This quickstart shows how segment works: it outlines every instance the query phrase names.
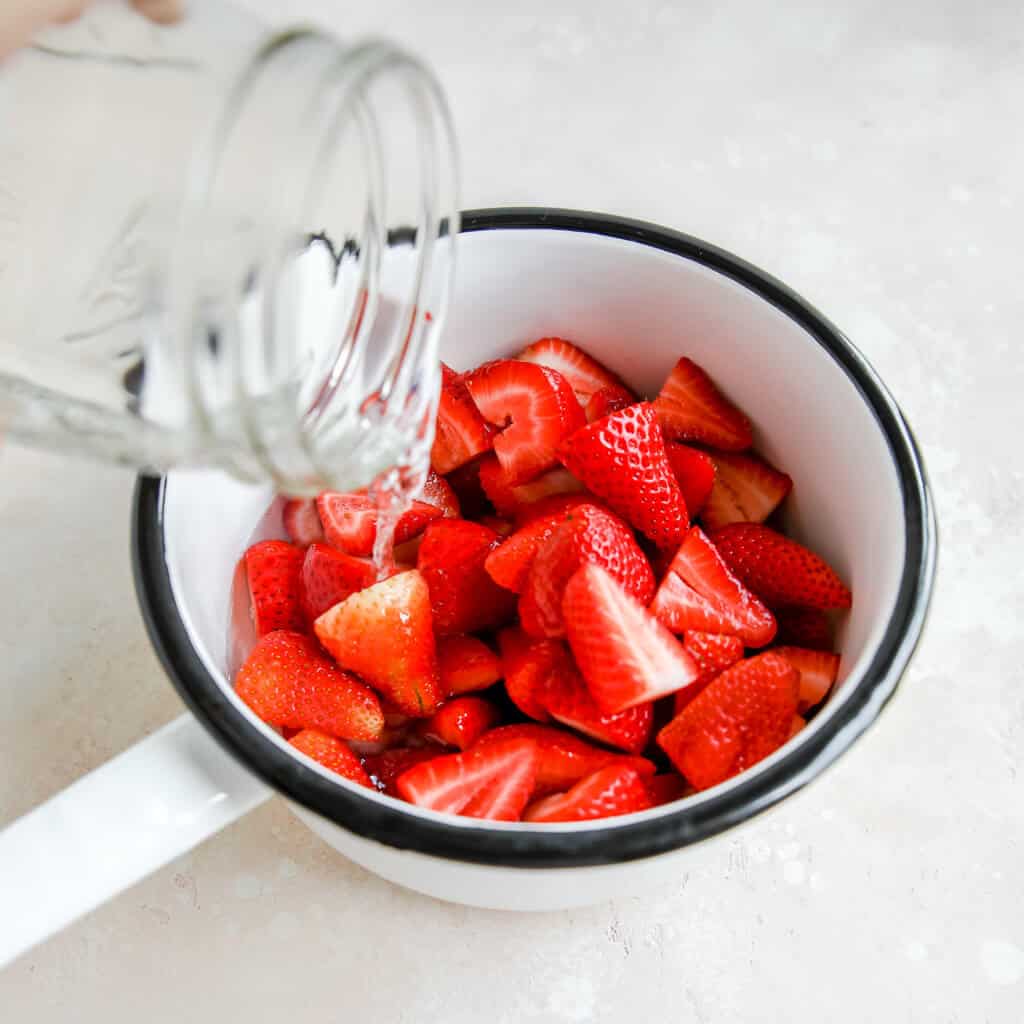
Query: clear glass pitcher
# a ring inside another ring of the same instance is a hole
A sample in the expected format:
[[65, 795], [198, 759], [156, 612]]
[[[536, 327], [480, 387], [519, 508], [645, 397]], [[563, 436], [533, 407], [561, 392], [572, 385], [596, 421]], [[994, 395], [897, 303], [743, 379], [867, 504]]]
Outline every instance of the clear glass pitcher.
[[161, 470], [180, 464], [214, 465], [294, 494], [365, 485], [383, 468], [408, 462], [410, 449], [427, 444], [437, 393], [436, 339], [445, 313], [458, 222], [457, 171], [449, 114], [437, 83], [422, 63], [384, 41], [347, 46], [313, 29], [271, 34], [250, 16], [215, 0], [194, 3], [179, 24], [153, 25], [125, 4], [105, 0], [72, 23], [53, 28], [0, 64], [0, 430], [18, 439]]

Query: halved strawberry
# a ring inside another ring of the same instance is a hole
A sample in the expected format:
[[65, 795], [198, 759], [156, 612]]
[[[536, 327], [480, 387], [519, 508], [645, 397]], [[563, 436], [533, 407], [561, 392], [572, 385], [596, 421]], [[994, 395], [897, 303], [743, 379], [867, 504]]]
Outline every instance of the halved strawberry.
[[839, 655], [832, 653], [789, 646], [773, 647], [775, 653], [783, 657], [799, 674], [798, 711], [805, 711], [818, 704], [824, 699], [836, 681], [840, 660]]
[[459, 518], [461, 514], [459, 500], [450, 483], [431, 468], [427, 474], [421, 494], [422, 501], [441, 509], [443, 516], [450, 518]]
[[312, 543], [306, 551], [301, 570], [301, 601], [305, 620], [311, 623], [324, 612], [352, 594], [372, 585], [376, 580], [376, 569], [371, 561], [350, 555], [321, 543]]
[[235, 688], [238, 695], [262, 721], [275, 726], [297, 729], [316, 729], [342, 738], [371, 741], [379, 737], [384, 727], [384, 720], [379, 700], [373, 692], [326, 657], [314, 640], [300, 633], [289, 631], [276, 631], [266, 635], [259, 640], [236, 675]]
[[431, 524], [425, 532], [417, 560], [417, 566], [429, 588], [434, 627], [438, 635], [472, 632], [501, 626], [515, 614], [515, 596], [496, 584], [484, 569], [487, 558], [501, 542], [497, 534], [483, 526], [463, 520], [442, 519]]
[[[516, 739], [426, 761], [410, 768], [397, 778], [396, 787], [400, 795], [410, 803], [436, 811], [457, 814], [463, 812], [472, 801], [494, 781], [500, 779], [512, 780], [514, 784], [510, 794], [495, 794], [476, 810], [513, 820], [518, 817], [532, 790], [536, 764], [536, 746], [532, 741]], [[506, 800], [498, 800], [496, 796], [505, 796]]]
[[304, 547], [324, 539], [323, 530], [316, 507], [315, 499], [309, 498], [287, 500], [282, 509], [282, 518], [285, 529], [292, 541], [296, 544]]
[[374, 788], [372, 783], [360, 760], [345, 742], [325, 733], [311, 729], [301, 730], [289, 740], [290, 745], [328, 769], [351, 781], [369, 788]]
[[472, 696], [463, 696], [449, 700], [429, 719], [423, 722], [418, 731], [424, 738], [436, 740], [448, 746], [464, 750], [471, 746], [500, 720], [501, 714], [495, 705], [483, 698]]
[[593, 394], [604, 388], [614, 388], [629, 394], [621, 379], [575, 345], [567, 340], [555, 337], [547, 337], [539, 340], [528, 346], [518, 354], [517, 359], [546, 366], [564, 376], [582, 404], [586, 405]]
[[726, 634], [716, 634], [691, 630], [686, 632], [684, 639], [684, 647], [697, 664], [700, 673], [698, 678], [694, 683], [675, 694], [674, 705], [674, 713], [678, 714], [710, 681], [727, 668], [741, 660], [744, 655], [744, 644], [738, 637]]
[[694, 518], [699, 514], [706, 504], [715, 484], [715, 464], [709, 455], [692, 447], [674, 442], [666, 442], [666, 452], [672, 469], [682, 492], [690, 516]]
[[742, 451], [752, 444], [752, 431], [748, 418], [721, 394], [705, 371], [690, 359], [683, 357], [675, 365], [654, 403], [658, 418], [668, 440], [691, 440], [729, 451]]
[[566, 437], [585, 423], [585, 416], [569, 384], [559, 373], [538, 365], [514, 360], [497, 360], [480, 367], [464, 377], [467, 388], [483, 417], [501, 431], [494, 437], [494, 449], [509, 485], [514, 486], [531, 480], [557, 463], [557, 445]]
[[565, 515], [565, 520], [552, 535], [539, 546], [529, 570], [519, 605], [522, 627], [534, 637], [558, 637], [565, 633], [562, 604], [565, 586], [578, 568], [586, 563], [600, 565], [630, 594], [643, 604], [648, 604], [656, 584], [650, 566], [628, 526], [611, 513], [595, 505], [583, 504], [569, 510]]
[[262, 636], [276, 630], [302, 630], [305, 626], [301, 604], [301, 570], [305, 553], [301, 548], [281, 540], [266, 540], [253, 545], [243, 554], [251, 606], [251, 614], [257, 636]]
[[701, 517], [707, 529], [712, 532], [734, 522], [763, 522], [781, 503], [792, 489], [792, 480], [787, 474], [780, 472], [763, 459], [753, 454], [735, 454], [716, 452], [711, 455], [716, 471], [713, 487]]
[[445, 755], [447, 751], [438, 744], [430, 743], [416, 747], [396, 747], [368, 756], [364, 760], [365, 769], [377, 789], [392, 796], [399, 796], [396, 786], [397, 778], [410, 768], [416, 765]]
[[591, 423], [611, 413], [625, 408], [637, 401], [634, 395], [626, 388], [619, 386], [608, 386], [594, 392], [585, 405], [586, 422]]
[[413, 717], [426, 717], [434, 712], [442, 699], [427, 583], [418, 571], [410, 570], [393, 576], [349, 597], [315, 620], [315, 631], [322, 644], [342, 667], [357, 673], [405, 713]]
[[770, 606], [800, 605], [822, 609], [848, 609], [852, 603], [852, 594], [833, 569], [820, 557], [805, 547], [765, 526], [753, 523], [734, 523], [716, 532], [713, 538], [715, 546], [729, 567], [748, 588]]
[[496, 456], [488, 455], [479, 461], [479, 481], [487, 497], [499, 515], [518, 519], [529, 514], [532, 506], [556, 495], [575, 495], [583, 490], [583, 484], [561, 466], [549, 470], [527, 483], [515, 486], [510, 484]]
[[657, 741], [684, 777], [699, 790], [707, 789], [749, 768], [772, 753], [787, 740], [797, 707], [798, 674], [782, 656], [770, 651], [740, 662], [721, 673], [659, 733]]
[[[324, 492], [316, 500], [327, 543], [355, 556], [369, 556], [372, 552], [376, 534], [378, 510], [372, 498], [365, 494], [343, 494], [335, 492]], [[414, 501], [411, 507], [399, 518], [394, 535], [395, 544], [400, 544], [421, 533], [430, 522], [441, 517], [443, 513], [440, 508], [422, 501]]]
[[567, 792], [546, 797], [529, 806], [522, 819], [535, 823], [589, 820], [626, 814], [644, 810], [652, 806], [651, 797], [642, 779], [631, 767], [620, 765], [609, 765], [578, 782]]
[[778, 626], [776, 643], [831, 652], [834, 648], [832, 626], [828, 613], [820, 609], [794, 606], [777, 608], [774, 612]]
[[730, 570], [716, 548], [699, 527], [693, 527], [686, 536], [655, 596], [651, 609], [660, 621], [675, 634], [691, 630], [734, 634], [749, 646], [763, 646], [772, 640], [776, 627], [772, 614], [740, 581]]
[[541, 702], [547, 681], [556, 659], [564, 654], [559, 642], [533, 639], [518, 626], [510, 626], [498, 632], [498, 641], [502, 662], [502, 670], [507, 694], [514, 704], [527, 716], [539, 722], [546, 722], [551, 719]]
[[668, 458], [654, 407], [648, 403], [639, 403], [611, 414], [575, 432], [559, 448], [559, 454], [567, 468], [595, 494], [605, 500], [610, 508], [661, 547], [674, 547], [681, 542], [689, 522], [686, 505]]
[[666, 772], [644, 781], [653, 805], [660, 806], [681, 799], [691, 791], [689, 786], [683, 778], [675, 772]]
[[436, 431], [431, 453], [431, 466], [437, 473], [448, 474], [481, 453], [491, 449], [493, 441], [493, 431], [480, 414], [459, 374], [442, 362], [442, 383], [436, 423]]
[[449, 696], [486, 689], [502, 678], [501, 662], [498, 656], [487, 644], [475, 637], [457, 634], [438, 638], [437, 651], [442, 691]]
[[535, 784], [536, 757], [528, 760], [523, 757], [515, 761], [475, 795], [461, 811], [462, 816], [491, 820], [518, 821], [531, 796]]
[[581, 567], [567, 583], [563, 600], [563, 611], [568, 641], [591, 696], [602, 711], [613, 714], [679, 690], [696, 681], [699, 671], [696, 663], [679, 642], [645, 608], [631, 597], [599, 566], [589, 564]]

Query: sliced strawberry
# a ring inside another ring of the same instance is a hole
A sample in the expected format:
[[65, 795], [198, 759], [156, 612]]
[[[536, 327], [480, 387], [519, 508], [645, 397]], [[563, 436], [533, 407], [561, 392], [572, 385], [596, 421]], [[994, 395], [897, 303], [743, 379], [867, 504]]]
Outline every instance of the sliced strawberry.
[[519, 605], [522, 627], [535, 637], [557, 637], [565, 634], [562, 603], [565, 586], [578, 568], [586, 563], [600, 565], [630, 594], [643, 604], [648, 604], [656, 584], [650, 566], [628, 526], [611, 513], [595, 505], [583, 504], [569, 510], [562, 525], [539, 546], [528, 574]]
[[494, 449], [509, 485], [514, 486], [531, 480], [557, 463], [557, 447], [562, 440], [585, 423], [585, 416], [569, 384], [560, 374], [539, 365], [512, 360], [498, 360], [487, 364], [465, 376], [465, 383], [483, 417], [501, 431], [494, 437]]
[[519, 504], [514, 495], [514, 488], [509, 484], [499, 461], [493, 453], [482, 458], [478, 465], [478, 477], [481, 488], [499, 516], [512, 517], [518, 512]]
[[769, 606], [799, 605], [823, 609], [843, 609], [852, 606], [852, 594], [836, 573], [823, 559], [800, 544], [761, 524], [749, 523], [734, 523], [715, 533], [713, 540], [720, 555], [740, 580]]
[[[378, 512], [375, 502], [367, 494], [343, 494], [335, 492], [324, 492], [316, 500], [326, 539], [329, 544], [352, 555], [367, 556], [371, 555], [376, 535]], [[443, 511], [435, 506], [421, 501], [414, 501], [410, 509], [401, 516], [396, 526], [394, 540], [396, 544], [400, 544], [421, 533], [430, 522], [441, 517]]]
[[377, 789], [392, 796], [399, 796], [395, 783], [399, 776], [413, 766], [445, 755], [447, 751], [438, 744], [432, 743], [417, 747], [398, 747], [365, 757], [364, 764], [366, 770]]
[[487, 558], [501, 542], [497, 534], [483, 526], [463, 520], [442, 519], [431, 524], [424, 534], [417, 561], [417, 565], [429, 588], [434, 627], [438, 635], [472, 632], [502, 626], [515, 614], [515, 597], [496, 584], [484, 569]]
[[832, 651], [834, 647], [832, 625], [827, 613], [818, 608], [778, 607], [774, 612], [778, 625], [776, 640], [779, 644], [789, 645], [823, 651]]
[[251, 614], [257, 636], [262, 636], [276, 630], [302, 630], [305, 626], [301, 604], [301, 570], [305, 554], [302, 549], [285, 541], [267, 540], [253, 545], [245, 552], [244, 560], [251, 605]]
[[838, 655], [832, 653], [789, 646], [780, 646], [773, 649], [775, 653], [783, 657], [799, 674], [798, 711], [805, 711], [819, 704], [827, 695], [836, 681], [840, 659]]
[[523, 820], [536, 823], [590, 820], [621, 815], [645, 810], [652, 806], [651, 798], [642, 779], [631, 767], [620, 765], [608, 765], [577, 783], [567, 792], [546, 797], [529, 806], [523, 816]]
[[449, 696], [486, 689], [502, 678], [501, 662], [497, 654], [486, 644], [475, 637], [456, 634], [439, 638], [437, 642], [437, 652], [442, 690]]
[[442, 383], [436, 423], [436, 431], [431, 454], [431, 466], [437, 473], [446, 474], [460, 467], [481, 453], [491, 449], [493, 442], [493, 431], [480, 414], [459, 374], [442, 363]]
[[699, 674], [697, 664], [678, 641], [645, 608], [631, 597], [599, 566], [589, 564], [581, 567], [566, 585], [563, 601], [563, 611], [568, 642], [587, 687], [597, 706], [605, 713], [613, 714], [679, 690], [695, 682]]
[[726, 634], [715, 634], [691, 630], [685, 633], [684, 646], [696, 662], [700, 672], [698, 679], [691, 685], [676, 693], [674, 701], [674, 713], [678, 714], [710, 681], [727, 668], [741, 660], [744, 655], [744, 644], [738, 637]]
[[714, 531], [734, 522], [764, 522], [781, 503], [792, 489], [792, 480], [788, 475], [777, 470], [760, 457], [750, 454], [735, 454], [716, 452], [711, 456], [716, 472], [712, 490], [702, 514], [702, 519], [708, 531]]
[[681, 490], [690, 516], [695, 517], [700, 513], [712, 492], [715, 482], [715, 464], [709, 455], [689, 446], [674, 442], [667, 442], [666, 449], [668, 459]]
[[568, 382], [582, 405], [586, 405], [592, 395], [604, 388], [613, 388], [626, 393], [633, 400], [621, 379], [575, 345], [561, 338], [549, 337], [541, 339], [526, 347], [516, 358], [520, 360], [545, 366], [561, 374]]
[[588, 489], [606, 501], [609, 507], [661, 547], [675, 547], [681, 542], [688, 525], [688, 511], [668, 458], [654, 407], [648, 403], [639, 403], [609, 415], [572, 434], [559, 448], [559, 454], [568, 469], [584, 483]]
[[283, 524], [288, 535], [295, 544], [304, 547], [324, 539], [323, 530], [316, 507], [315, 500], [311, 498], [291, 499], [285, 502], [282, 511]]
[[562, 467], [551, 469], [529, 482], [514, 487], [510, 484], [497, 458], [492, 455], [479, 460], [479, 481], [488, 499], [500, 515], [517, 519], [530, 515], [532, 507], [554, 496], [579, 494], [583, 489], [583, 484]]
[[763, 646], [773, 639], [776, 627], [773, 615], [740, 581], [731, 571], [716, 548], [699, 527], [693, 527], [687, 535], [659, 588], [651, 609], [660, 621], [675, 634], [690, 630], [735, 634], [749, 646]]
[[539, 722], [546, 722], [551, 719], [541, 702], [549, 676], [557, 658], [564, 653], [560, 644], [554, 641], [533, 639], [518, 626], [511, 626], [498, 632], [498, 641], [502, 662], [502, 670], [507, 694], [514, 704], [527, 716]]
[[324, 612], [352, 594], [372, 585], [376, 580], [376, 569], [371, 561], [350, 555], [321, 543], [312, 543], [306, 551], [301, 570], [301, 604], [306, 621], [311, 623]]
[[357, 673], [405, 713], [413, 717], [427, 717], [435, 711], [443, 695], [440, 684], [427, 583], [418, 571], [410, 570], [393, 576], [349, 597], [316, 620], [315, 631], [322, 644], [342, 667]]
[[325, 656], [314, 640], [302, 634], [289, 631], [276, 631], [260, 639], [236, 675], [235, 688], [238, 695], [259, 718], [271, 725], [293, 729], [315, 729], [341, 738], [372, 741], [379, 737], [384, 727], [384, 720], [379, 700], [373, 692], [349, 674], [341, 670]]
[[587, 422], [591, 423], [611, 413], [625, 408], [635, 403], [636, 399], [628, 389], [620, 386], [608, 386], [596, 391], [585, 404], [585, 411]]
[[690, 793], [690, 788], [682, 776], [674, 772], [661, 773], [645, 781], [652, 805], [658, 806], [677, 801]]
[[585, 492], [553, 494], [533, 502], [521, 505], [515, 515], [515, 522], [518, 527], [523, 527], [534, 521], [548, 516], [561, 514], [585, 504], [599, 504], [595, 498]]
[[784, 658], [773, 652], [766, 652], [736, 664], [723, 672], [658, 734], [658, 743], [687, 780], [699, 790], [707, 789], [749, 768], [772, 753], [787, 740], [797, 707], [798, 674]]
[[424, 737], [464, 751], [471, 746], [500, 720], [501, 715], [495, 705], [483, 698], [472, 696], [463, 696], [449, 700], [429, 719], [423, 722], [418, 732]]
[[450, 518], [459, 518], [461, 514], [460, 506], [458, 498], [450, 483], [431, 469], [428, 473], [425, 480], [421, 496], [423, 502], [434, 506], [442, 511], [443, 516]]
[[[532, 774], [536, 771], [536, 746], [532, 741], [516, 739], [426, 761], [410, 768], [397, 778], [396, 787], [400, 795], [410, 803], [436, 811], [457, 814], [465, 810], [475, 797], [497, 779], [515, 778], [515, 792], [525, 805], [533, 786]], [[503, 802], [494, 801], [498, 807], [486, 806], [481, 810], [508, 812]]]
[[535, 753], [533, 758], [520, 757], [514, 761], [501, 773], [475, 795], [461, 811], [462, 816], [492, 820], [519, 821], [535, 787], [536, 759]]
[[724, 397], [703, 369], [685, 356], [674, 367], [654, 403], [658, 417], [667, 439], [681, 441], [691, 440], [729, 451], [742, 451], [752, 444], [752, 431], [748, 418]]
[[488, 454], [474, 459], [455, 470], [445, 478], [452, 488], [459, 502], [462, 516], [467, 519], [476, 520], [493, 511], [490, 503], [483, 489], [479, 476], [481, 463], [493, 457]]
[[310, 729], [306, 729], [299, 732], [288, 741], [292, 746], [331, 771], [351, 781], [369, 788], [374, 788], [372, 783], [361, 761], [345, 742], [325, 733]]

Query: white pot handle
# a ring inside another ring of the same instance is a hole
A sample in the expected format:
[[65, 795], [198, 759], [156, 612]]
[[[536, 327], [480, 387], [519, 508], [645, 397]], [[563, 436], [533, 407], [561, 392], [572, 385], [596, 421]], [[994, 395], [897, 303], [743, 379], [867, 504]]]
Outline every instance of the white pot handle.
[[0, 967], [248, 812], [270, 796], [271, 791], [224, 752], [191, 715], [184, 715], [78, 781], [0, 832]]

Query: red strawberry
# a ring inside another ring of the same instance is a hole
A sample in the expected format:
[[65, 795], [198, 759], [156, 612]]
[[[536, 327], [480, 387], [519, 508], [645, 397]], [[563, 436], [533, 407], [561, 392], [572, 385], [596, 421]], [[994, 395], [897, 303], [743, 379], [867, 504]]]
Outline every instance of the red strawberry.
[[822, 609], [843, 609], [852, 606], [852, 594], [835, 572], [822, 558], [796, 542], [758, 523], [736, 523], [717, 531], [713, 538], [716, 548], [730, 568], [748, 588], [770, 606], [800, 605]]
[[393, 796], [399, 796], [395, 783], [398, 777], [410, 768], [423, 762], [433, 760], [446, 754], [446, 750], [438, 744], [431, 743], [418, 747], [397, 747], [366, 757], [364, 763], [366, 771], [379, 790]]
[[294, 543], [304, 547], [324, 539], [323, 530], [316, 507], [315, 500], [311, 498], [291, 499], [285, 502], [282, 511], [284, 528]]
[[[372, 498], [365, 494], [344, 494], [333, 492], [324, 492], [316, 500], [327, 543], [352, 555], [367, 556], [371, 555], [376, 535], [378, 510]], [[394, 540], [399, 545], [422, 532], [429, 522], [442, 517], [441, 509], [421, 501], [414, 501], [410, 509], [401, 516], [396, 526]]]
[[582, 404], [586, 405], [593, 394], [604, 388], [614, 388], [629, 393], [618, 377], [572, 343], [560, 338], [547, 337], [528, 346], [515, 358], [545, 366], [564, 376]]
[[773, 649], [775, 653], [783, 657], [799, 674], [798, 711], [805, 711], [821, 702], [828, 693], [836, 681], [840, 659], [836, 654], [790, 646], [780, 646]]
[[244, 561], [251, 604], [251, 613], [257, 637], [276, 630], [301, 630], [305, 627], [301, 606], [301, 572], [305, 552], [300, 548], [281, 540], [266, 540], [253, 545], [245, 552]]
[[558, 514], [563, 514], [584, 504], [598, 504], [595, 498], [584, 492], [573, 493], [553, 494], [531, 503], [521, 505], [515, 515], [515, 522], [518, 527], [523, 527], [538, 519]]
[[490, 450], [493, 442], [493, 431], [480, 414], [459, 374], [442, 363], [442, 384], [436, 423], [436, 431], [431, 454], [431, 465], [437, 473], [446, 474], [467, 463], [478, 454]]
[[631, 597], [599, 566], [583, 565], [565, 587], [563, 610], [568, 642], [591, 695], [602, 712], [613, 714], [679, 690], [695, 682], [699, 674], [696, 663], [679, 642], [646, 609]]
[[623, 409], [636, 402], [636, 398], [626, 388], [619, 386], [609, 386], [600, 389], [593, 394], [586, 403], [585, 410], [587, 422], [591, 423], [613, 412]]
[[785, 659], [773, 652], [766, 652], [730, 667], [713, 680], [658, 736], [658, 743], [687, 780], [699, 790], [707, 789], [747, 769], [772, 753], [787, 740], [797, 707], [798, 674]]
[[427, 717], [435, 711], [442, 697], [431, 616], [429, 591], [425, 580], [417, 570], [410, 570], [391, 577], [349, 597], [316, 620], [315, 631], [322, 644], [342, 667], [357, 673], [382, 693], [404, 713], [414, 717]]
[[759, 457], [751, 454], [733, 454], [718, 452], [711, 455], [716, 471], [714, 485], [702, 515], [702, 519], [707, 529], [713, 531], [731, 523], [740, 521], [763, 522], [781, 503], [792, 489], [792, 479]]
[[518, 626], [511, 626], [497, 633], [506, 691], [513, 703], [527, 716], [541, 722], [548, 722], [550, 718], [541, 702], [549, 675], [557, 657], [563, 654], [561, 645], [556, 642], [531, 638]]
[[374, 787], [361, 762], [345, 742], [325, 733], [310, 729], [306, 729], [299, 732], [288, 741], [291, 745], [326, 768], [353, 782], [370, 788]]
[[680, 775], [674, 772], [661, 773], [645, 781], [652, 805], [659, 806], [676, 801], [687, 795], [690, 791], [688, 784]]
[[578, 494], [584, 488], [580, 482], [561, 466], [551, 469], [529, 482], [516, 486], [510, 485], [504, 471], [494, 455], [480, 459], [479, 480], [485, 493], [499, 515], [517, 518], [530, 514], [531, 507], [556, 495]]
[[494, 705], [483, 698], [472, 696], [463, 696], [448, 701], [429, 719], [422, 723], [419, 733], [426, 738], [436, 740], [448, 746], [464, 750], [471, 746], [500, 720], [500, 713]]
[[585, 416], [568, 383], [560, 374], [539, 365], [512, 360], [498, 360], [482, 366], [465, 377], [465, 383], [483, 417], [501, 430], [494, 438], [494, 449], [509, 485], [514, 486], [531, 480], [557, 463], [557, 447], [562, 440], [585, 423]]
[[652, 805], [651, 798], [644, 783], [634, 769], [622, 765], [610, 765], [579, 781], [567, 792], [546, 797], [529, 806], [522, 819], [535, 823], [589, 820], [626, 814], [649, 809]]
[[324, 612], [353, 593], [372, 585], [376, 580], [376, 571], [371, 561], [352, 556], [321, 543], [313, 543], [306, 551], [301, 571], [301, 602], [306, 621], [311, 623]]
[[437, 651], [442, 691], [449, 696], [486, 689], [502, 678], [501, 660], [483, 641], [475, 637], [456, 634], [439, 638], [437, 642]]
[[654, 407], [648, 403], [639, 403], [604, 417], [571, 435], [558, 450], [568, 469], [583, 481], [589, 490], [606, 501], [609, 507], [661, 547], [675, 547], [681, 542], [688, 525], [688, 514], [683, 496], [669, 463]]
[[533, 788], [537, 754], [535, 744], [528, 740], [511, 740], [501, 744], [492, 744], [457, 754], [443, 756], [415, 765], [397, 778], [396, 787], [400, 795], [410, 803], [436, 811], [457, 814], [466, 810], [473, 800], [498, 779], [511, 784], [511, 791], [506, 793], [503, 787], [491, 792], [476, 809], [480, 817], [485, 813], [504, 820], [517, 820]]
[[741, 451], [751, 446], [752, 434], [750, 423], [746, 416], [721, 394], [704, 370], [691, 360], [684, 357], [674, 367], [654, 403], [659, 420], [667, 438], [673, 440], [691, 440], [729, 451]]
[[476, 794], [461, 811], [462, 816], [492, 820], [519, 821], [534, 788], [536, 767], [535, 753], [533, 758], [520, 757]]
[[480, 459], [478, 466], [478, 477], [481, 488], [499, 516], [512, 517], [517, 512], [519, 505], [514, 495], [514, 489], [508, 482], [500, 463], [495, 455], [491, 454]]
[[741, 660], [744, 655], [744, 644], [738, 637], [725, 634], [708, 633], [691, 630], [685, 633], [684, 646], [696, 662], [700, 672], [698, 679], [691, 685], [675, 694], [674, 713], [678, 714], [710, 681], [727, 668]]
[[788, 739], [791, 739], [801, 732], [806, 726], [806, 720], [798, 714], [793, 717]]
[[820, 609], [793, 607], [778, 608], [774, 612], [778, 625], [778, 632], [776, 638], [777, 643], [825, 651], [833, 651], [832, 627], [828, 614]]
[[707, 502], [715, 484], [715, 465], [710, 456], [703, 452], [685, 445], [668, 441], [666, 448], [668, 459], [681, 490], [690, 516], [695, 518]]
[[506, 538], [514, 532], [516, 527], [513, 521], [494, 515], [483, 515], [475, 521], [493, 531], [501, 538]]
[[630, 594], [643, 604], [648, 604], [656, 584], [650, 566], [635, 540], [631, 530], [617, 517], [596, 505], [584, 504], [567, 511], [565, 522], [539, 547], [529, 571], [519, 605], [521, 621], [524, 629], [535, 637], [555, 637], [564, 635], [562, 601], [565, 585], [580, 566], [588, 563], [600, 565]]
[[692, 630], [734, 634], [750, 646], [762, 646], [771, 641], [775, 632], [775, 620], [770, 612], [740, 581], [730, 570], [716, 548], [699, 527], [693, 527], [687, 535], [659, 588], [651, 609], [661, 622], [674, 633]]
[[314, 729], [348, 739], [375, 740], [383, 731], [384, 719], [378, 698], [372, 691], [329, 660], [311, 638], [295, 632], [277, 630], [260, 639], [236, 675], [235, 688], [238, 696], [267, 724], [294, 729]]
[[458, 498], [450, 483], [431, 469], [428, 473], [424, 483], [421, 497], [424, 502], [440, 509], [445, 517], [452, 518], [460, 517], [460, 507]]
[[511, 739], [528, 739], [536, 742], [538, 755], [535, 784], [531, 799], [555, 792], [563, 792], [581, 779], [610, 764], [632, 767], [644, 780], [653, 780], [655, 765], [645, 758], [616, 753], [595, 746], [563, 729], [531, 723], [502, 726], [485, 733], [477, 743], [478, 747]]
[[440, 635], [471, 632], [501, 626], [514, 615], [515, 601], [514, 595], [495, 584], [484, 568], [488, 556], [501, 542], [497, 534], [483, 526], [463, 520], [442, 519], [431, 524], [424, 534], [416, 565], [428, 584], [435, 631]]

